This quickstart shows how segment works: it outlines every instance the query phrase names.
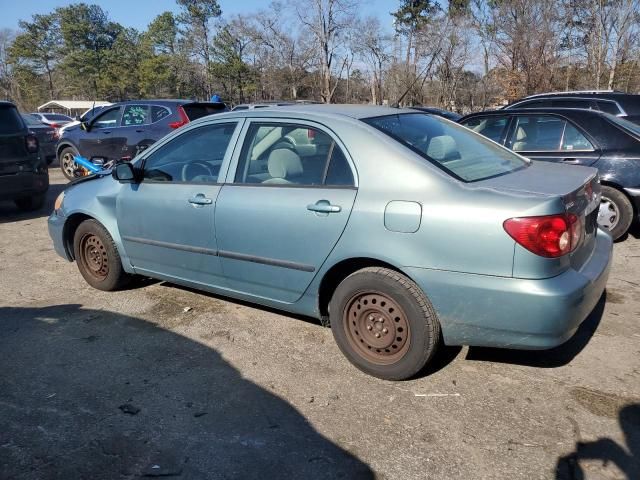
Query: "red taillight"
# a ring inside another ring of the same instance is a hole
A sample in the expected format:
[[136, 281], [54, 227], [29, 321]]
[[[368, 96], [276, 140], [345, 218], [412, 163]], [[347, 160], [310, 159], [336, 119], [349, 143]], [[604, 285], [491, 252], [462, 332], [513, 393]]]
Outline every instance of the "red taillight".
[[555, 215], [511, 218], [505, 221], [503, 226], [507, 233], [519, 244], [530, 251], [541, 256], [555, 258], [569, 253], [577, 247], [582, 237], [582, 223], [576, 215], [570, 213]]
[[56, 128], [60, 128], [60, 125], [56, 123], [49, 123], [49, 125], [53, 128], [58, 129]]
[[182, 106], [178, 106], [177, 111], [180, 117], [179, 121], [169, 123], [169, 127], [173, 129], [176, 129], [181, 127], [189, 123], [189, 119], [184, 110]]
[[39, 148], [38, 141], [36, 137], [32, 135], [27, 135], [25, 138], [25, 142], [26, 148], [29, 153], [37, 153]]

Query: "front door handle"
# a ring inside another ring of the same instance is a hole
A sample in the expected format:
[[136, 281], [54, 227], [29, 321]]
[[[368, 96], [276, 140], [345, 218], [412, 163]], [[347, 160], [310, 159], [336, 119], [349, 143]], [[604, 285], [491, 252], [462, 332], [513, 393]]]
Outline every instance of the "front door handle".
[[198, 194], [188, 199], [188, 202], [194, 205], [198, 206], [211, 205], [214, 201], [210, 198], [205, 197], [205, 195], [201, 193]]
[[337, 213], [341, 211], [341, 206], [337, 205], [332, 205], [329, 201], [325, 200], [318, 200], [315, 204], [311, 204], [307, 205], [307, 209], [314, 212], [321, 213]]
[[105, 134], [109, 134], [112, 132], [110, 131], [103, 130], [102, 133]]
[[579, 160], [575, 158], [563, 158], [561, 161], [564, 163], [571, 164], [575, 164], [579, 163]]

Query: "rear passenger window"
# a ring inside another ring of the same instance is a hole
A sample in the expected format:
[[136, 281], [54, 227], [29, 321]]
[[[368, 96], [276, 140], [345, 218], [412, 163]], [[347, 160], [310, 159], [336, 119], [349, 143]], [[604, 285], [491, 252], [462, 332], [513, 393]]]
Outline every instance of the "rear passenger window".
[[124, 110], [121, 122], [121, 126], [132, 126], [148, 124], [149, 122], [148, 118], [149, 112], [148, 106], [144, 105], [127, 105]]
[[332, 153], [328, 167], [325, 184], [331, 186], [350, 186], [354, 185], [354, 181], [353, 174], [347, 160], [341, 150], [335, 146]]
[[480, 134], [496, 142], [501, 143], [503, 134], [508, 121], [509, 116], [488, 116], [484, 117], [473, 117], [461, 123], [463, 125]]
[[330, 185], [353, 185], [353, 178], [350, 167], [340, 148], [330, 136], [321, 130], [303, 125], [273, 123], [269, 124], [251, 124], [245, 138], [235, 177], [235, 183], [270, 185], [298, 185], [317, 186], [325, 184]]
[[566, 121], [562, 119], [552, 116], [542, 115], [523, 116], [516, 117], [516, 125], [510, 137], [508, 144], [515, 152], [526, 151], [559, 151], [561, 141]]
[[588, 139], [571, 124], [568, 122], [564, 122], [566, 123], [561, 150], [578, 151], [589, 151], [594, 149], [593, 145], [589, 141]]
[[24, 129], [24, 123], [17, 110], [13, 105], [0, 106], [0, 134], [10, 134], [19, 132]]

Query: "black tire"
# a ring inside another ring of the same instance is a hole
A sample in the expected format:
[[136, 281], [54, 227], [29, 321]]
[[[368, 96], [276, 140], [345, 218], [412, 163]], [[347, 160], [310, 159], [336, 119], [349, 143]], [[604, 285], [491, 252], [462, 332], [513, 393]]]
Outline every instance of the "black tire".
[[331, 326], [335, 341], [348, 360], [365, 373], [385, 380], [402, 380], [410, 378], [420, 371], [433, 356], [440, 341], [440, 325], [432, 305], [422, 290], [411, 280], [396, 271], [380, 267], [370, 267], [358, 271], [350, 275], [341, 282], [333, 294], [329, 307]]
[[614, 240], [617, 240], [626, 234], [633, 221], [634, 215], [633, 207], [627, 196], [618, 189], [608, 186], [602, 186], [602, 198], [598, 218], [598, 222], [600, 226], [611, 234]]
[[131, 276], [124, 271], [118, 251], [112, 238], [106, 229], [97, 221], [90, 219], [82, 222], [78, 227], [74, 235], [73, 244], [74, 254], [78, 268], [84, 279], [94, 288], [105, 291], [114, 291], [122, 288], [130, 282]]
[[75, 179], [74, 171], [76, 167], [74, 161], [72, 160], [74, 156], [78, 155], [78, 152], [74, 148], [70, 147], [65, 147], [60, 153], [58, 159], [60, 168], [65, 177], [69, 180]]
[[19, 210], [24, 211], [33, 211], [41, 209], [44, 205], [45, 201], [45, 194], [38, 194], [30, 197], [15, 199], [14, 202]]

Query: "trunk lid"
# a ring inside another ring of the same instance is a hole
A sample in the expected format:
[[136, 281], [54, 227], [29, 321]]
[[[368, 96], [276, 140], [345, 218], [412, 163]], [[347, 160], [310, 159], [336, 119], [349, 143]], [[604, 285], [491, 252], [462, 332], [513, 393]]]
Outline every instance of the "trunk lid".
[[476, 185], [501, 191], [530, 194], [534, 197], [539, 197], [541, 202], [545, 199], [560, 198], [559, 210], [547, 214], [562, 213], [562, 206], [565, 212], [575, 214], [583, 224], [584, 233], [576, 249], [569, 255], [571, 267], [578, 269], [589, 259], [594, 248], [597, 229], [597, 218], [601, 192], [597, 169], [588, 167], [563, 165], [553, 163], [532, 161], [529, 167], [498, 177], [476, 182]]

